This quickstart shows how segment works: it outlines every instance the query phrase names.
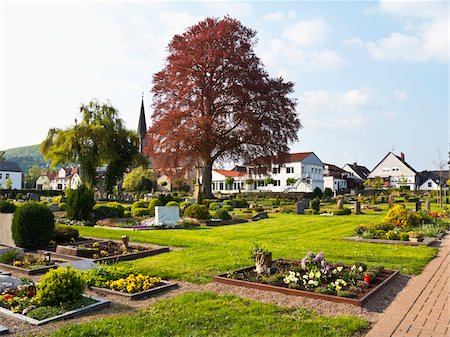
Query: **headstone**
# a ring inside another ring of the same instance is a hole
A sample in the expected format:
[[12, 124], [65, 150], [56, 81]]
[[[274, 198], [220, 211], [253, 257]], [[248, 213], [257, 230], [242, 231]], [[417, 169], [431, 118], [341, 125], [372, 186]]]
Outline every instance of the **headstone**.
[[311, 201], [307, 198], [304, 198], [303, 201], [303, 208], [305, 209], [309, 209], [309, 201]]
[[236, 199], [232, 199], [231, 202], [231, 206], [234, 208], [238, 207], [237, 206], [237, 200]]
[[74, 261], [59, 263], [56, 264], [58, 265], [66, 268], [69, 266], [72, 268], [82, 271], [87, 270], [93, 269], [98, 266], [97, 265], [97, 264], [90, 260], [76, 260], [78, 261]]
[[342, 199], [338, 199], [337, 204], [338, 209], [342, 209], [344, 204], [344, 200]]
[[388, 199], [388, 203], [391, 205], [393, 202], [393, 195], [389, 195]]
[[425, 208], [428, 213], [430, 210], [430, 202], [431, 201], [427, 200], [425, 202]]
[[1, 244], [12, 247], [16, 247], [14, 240], [12, 238], [12, 230], [11, 232], [13, 214], [11, 213], [0, 213], [0, 244]]
[[4, 292], [7, 289], [15, 290], [18, 286], [22, 284], [22, 282], [20, 279], [10, 276], [4, 275], [0, 275], [0, 294]]
[[421, 202], [419, 201], [418, 200], [415, 204], [415, 208], [416, 212], [420, 211], [421, 209]]
[[155, 209], [155, 225], [158, 226], [176, 227], [177, 226], [180, 219], [180, 211], [178, 206], [156, 206]]
[[300, 201], [296, 203], [296, 213], [299, 214], [305, 214], [304, 207], [304, 206], [303, 202]]
[[34, 201], [35, 201], [39, 202], [40, 200], [40, 195], [39, 195], [35, 193], [30, 193], [29, 196], [29, 200]]
[[259, 213], [252, 217], [252, 220], [255, 221], [268, 218], [268, 216], [267, 212], [263, 212]]
[[361, 209], [361, 203], [358, 201], [356, 201], [355, 204], [355, 214], [362, 214]]
[[58, 204], [52, 204], [48, 206], [49, 208], [52, 212], [56, 212], [60, 210]]

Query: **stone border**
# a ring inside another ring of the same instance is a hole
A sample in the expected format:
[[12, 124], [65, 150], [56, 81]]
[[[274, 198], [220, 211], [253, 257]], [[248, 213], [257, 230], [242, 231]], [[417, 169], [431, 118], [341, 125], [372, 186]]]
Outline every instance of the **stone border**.
[[[227, 277], [227, 274], [222, 274], [214, 277], [212, 281], [228, 285], [238, 286], [267, 291], [272, 291], [292, 295], [324, 300], [333, 302], [350, 304], [362, 307], [368, 300], [380, 290], [392, 281], [399, 272], [394, 270], [385, 270], [384, 272], [390, 274], [385, 280], [366, 293], [365, 295], [358, 299], [349, 298], [332, 295], [323, 294], [302, 290], [293, 289], [277, 286], [233, 279]], [[235, 272], [244, 271], [254, 269], [254, 266], [236, 270]], [[301, 262], [300, 260], [286, 259], [280, 259], [278, 260], [295, 261]]]
[[21, 314], [11, 312], [11, 311], [0, 306], [0, 313], [19, 320], [24, 321], [30, 324], [38, 326], [55, 321], [70, 318], [81, 313], [89, 312], [94, 309], [98, 309], [106, 306], [110, 304], [111, 301], [89, 296], [82, 296], [89, 297], [97, 302], [81, 308], [69, 311], [59, 315], [48, 318], [43, 320], [39, 320], [31, 318]]
[[10, 272], [15, 272], [30, 276], [33, 275], [43, 274], [47, 272], [51, 269], [54, 269], [58, 267], [58, 265], [52, 265], [44, 267], [32, 269], [27, 269], [19, 267], [6, 264], [0, 263], [1, 268]]
[[91, 290], [98, 293], [108, 295], [113, 295], [123, 297], [129, 300], [138, 300], [149, 297], [157, 293], [173, 288], [178, 286], [179, 284], [165, 281], [162, 281], [164, 284], [157, 287], [153, 288], [140, 292], [131, 294], [123, 292], [110, 289], [91, 286], [87, 287]]
[[376, 239], [364, 239], [358, 236], [355, 236], [351, 237], [345, 237], [340, 240], [346, 241], [361, 242], [369, 243], [382, 244], [395, 244], [399, 245], [418, 246], [431, 246], [435, 243], [441, 238], [439, 237], [435, 238], [433, 237], [425, 237], [423, 242], [419, 242], [405, 241], [398, 240]]

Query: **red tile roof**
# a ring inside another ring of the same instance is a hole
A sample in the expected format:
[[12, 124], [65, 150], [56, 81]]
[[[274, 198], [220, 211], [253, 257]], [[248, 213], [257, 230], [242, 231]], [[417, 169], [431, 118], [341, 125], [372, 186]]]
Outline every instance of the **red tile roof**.
[[[261, 165], [274, 164], [279, 163], [281, 158], [276, 156], [267, 156], [265, 157], [260, 157], [247, 163], [247, 165]], [[281, 162], [291, 163], [294, 162], [300, 162], [302, 161], [313, 153], [314, 152], [301, 152], [297, 153], [292, 153], [286, 154], [285, 160], [281, 160]]]
[[218, 170], [214, 169], [212, 170], [226, 177], [241, 177], [246, 175], [246, 172], [242, 172], [230, 170]]

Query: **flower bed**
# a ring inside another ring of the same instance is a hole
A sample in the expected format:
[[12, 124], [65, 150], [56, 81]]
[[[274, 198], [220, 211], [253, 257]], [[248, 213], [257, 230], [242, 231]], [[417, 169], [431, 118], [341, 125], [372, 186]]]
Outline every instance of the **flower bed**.
[[5, 270], [13, 272], [16, 272], [27, 275], [34, 275], [46, 273], [49, 269], [58, 268], [57, 263], [65, 262], [61, 260], [50, 260], [46, 259], [44, 255], [40, 254], [27, 253], [20, 256], [18, 251], [12, 250], [2, 254], [3, 258], [6, 255], [11, 255], [2, 262], [4, 263], [0, 263], [0, 267]]
[[361, 306], [381, 288], [388, 284], [399, 271], [384, 270], [383, 266], [368, 269], [361, 263], [350, 266], [339, 264], [331, 264], [327, 263], [322, 253], [316, 255], [309, 253], [303, 260], [281, 259], [273, 261], [268, 273], [257, 274], [254, 267], [248, 267], [226, 274], [219, 275], [214, 278], [215, 282], [282, 293], [356, 305]]
[[86, 282], [91, 290], [99, 293], [116, 295], [127, 298], [132, 300], [141, 299], [174, 287], [178, 284], [161, 280], [160, 278], [140, 274], [135, 271], [128, 268], [113, 266], [101, 265], [96, 268], [85, 272]]

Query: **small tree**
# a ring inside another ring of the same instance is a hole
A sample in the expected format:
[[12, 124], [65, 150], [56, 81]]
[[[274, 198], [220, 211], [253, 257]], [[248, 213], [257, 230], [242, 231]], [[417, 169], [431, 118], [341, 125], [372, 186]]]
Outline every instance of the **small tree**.
[[12, 187], [12, 181], [10, 177], [8, 177], [5, 182], [6, 189], [11, 189]]
[[123, 187], [125, 190], [133, 192], [149, 192], [152, 188], [156, 186], [156, 180], [154, 172], [145, 168], [141, 166], [134, 169], [124, 178]]
[[317, 198], [321, 199], [323, 195], [323, 194], [322, 190], [318, 187], [316, 187], [313, 191], [313, 198]]
[[70, 189], [66, 190], [67, 203], [66, 210], [67, 216], [69, 219], [80, 220], [88, 220], [95, 204], [94, 195], [93, 191], [86, 186], [87, 185], [81, 184], [77, 189], [73, 190]]
[[328, 200], [332, 198], [334, 194], [332, 189], [328, 187], [326, 188], [325, 189], [323, 194], [323, 198]]
[[408, 179], [402, 175], [398, 178], [398, 182], [399, 186], [402, 191], [406, 188], [408, 181]]
[[229, 187], [231, 190], [234, 182], [234, 178], [232, 177], [228, 177], [225, 179], [225, 183], [228, 187], [229, 185]]

